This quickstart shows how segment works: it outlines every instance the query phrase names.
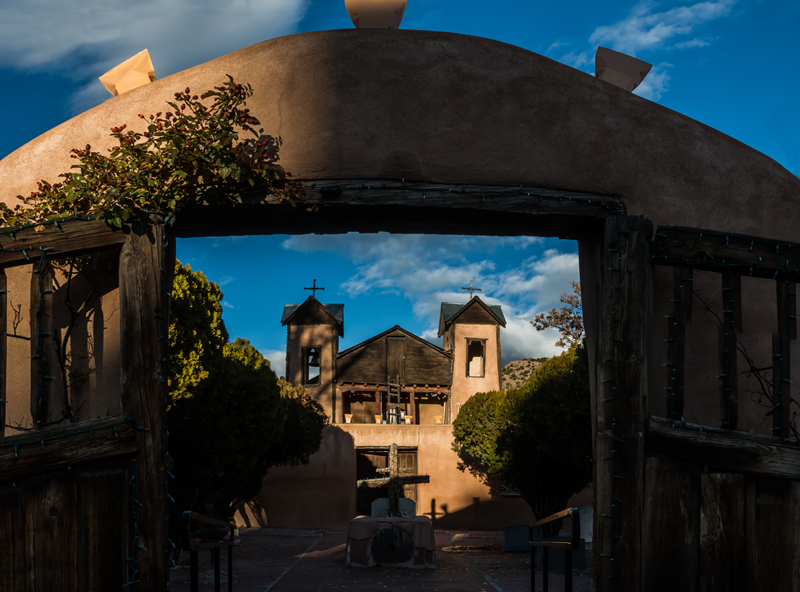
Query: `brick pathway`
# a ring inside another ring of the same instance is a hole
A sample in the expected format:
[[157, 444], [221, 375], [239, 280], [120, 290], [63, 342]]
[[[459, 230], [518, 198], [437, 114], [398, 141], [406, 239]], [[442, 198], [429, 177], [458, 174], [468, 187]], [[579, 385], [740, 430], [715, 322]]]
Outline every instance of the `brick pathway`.
[[[405, 591], [418, 590], [434, 592], [525, 592], [530, 591], [530, 563], [528, 554], [508, 553], [492, 549], [453, 553], [440, 550], [447, 546], [476, 547], [502, 546], [503, 532], [436, 531], [438, 569], [347, 568], [343, 565], [346, 534], [342, 532], [272, 529], [242, 529], [240, 538], [242, 542], [234, 547], [234, 591], [239, 592], [311, 592], [335, 590], [370, 591]], [[171, 570], [170, 592], [189, 592], [189, 567], [181, 567]], [[591, 569], [573, 571], [574, 592], [592, 592]], [[557, 592], [564, 590], [564, 575], [550, 574], [550, 591]], [[200, 554], [201, 564], [199, 569], [201, 576], [213, 573], [209, 560], [209, 553]], [[213, 583], [200, 585], [200, 591], [213, 590]], [[537, 575], [537, 591], [541, 590], [542, 580], [540, 571]], [[222, 550], [223, 571], [227, 565], [226, 550]], [[227, 584], [223, 584], [222, 590], [227, 590]]]

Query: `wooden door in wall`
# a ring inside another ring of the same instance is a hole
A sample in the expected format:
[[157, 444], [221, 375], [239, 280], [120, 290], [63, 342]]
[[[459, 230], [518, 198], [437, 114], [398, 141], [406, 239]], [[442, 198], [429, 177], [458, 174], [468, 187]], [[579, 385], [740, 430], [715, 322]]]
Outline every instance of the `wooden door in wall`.
[[[378, 474], [377, 469], [388, 467], [389, 446], [385, 447], [356, 449], [357, 461], [357, 480], [379, 478], [385, 475]], [[388, 491], [384, 488], [362, 488], [357, 490], [356, 501], [356, 514], [370, 516], [372, 503], [376, 499], [388, 497]], [[417, 450], [400, 448], [398, 452], [398, 460], [399, 468], [406, 468], [411, 470], [404, 475], [417, 475]], [[418, 499], [416, 483], [403, 486], [401, 496], [412, 500], [417, 504]]]
[[[384, 449], [357, 449], [356, 454], [357, 480], [366, 479], [374, 479], [382, 476], [377, 471], [378, 468], [384, 468], [388, 466], [388, 448]], [[372, 502], [381, 497], [387, 497], [387, 493], [385, 489], [379, 488], [361, 488], [357, 489], [356, 502], [356, 515], [361, 516], [370, 516]]]
[[[400, 450], [398, 454], [398, 463], [400, 469], [410, 469], [409, 473], [403, 473], [406, 475], [418, 475], [417, 462], [417, 451], [404, 451]], [[413, 500], [416, 506], [418, 505], [417, 484], [408, 484], [403, 486], [403, 490], [401, 496]]]
[[404, 336], [394, 337], [394, 336], [387, 339], [387, 374], [390, 380], [395, 380], [398, 376], [401, 382], [405, 381], [405, 371], [406, 341]]

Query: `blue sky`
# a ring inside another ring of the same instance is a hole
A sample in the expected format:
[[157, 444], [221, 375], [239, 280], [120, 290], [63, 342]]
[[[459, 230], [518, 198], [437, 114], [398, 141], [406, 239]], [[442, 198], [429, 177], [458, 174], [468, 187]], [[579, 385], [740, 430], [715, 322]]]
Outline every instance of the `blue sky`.
[[[796, 174], [800, 174], [800, 120], [797, 115], [800, 92], [797, 62], [800, 3], [733, 0], [698, 2], [562, 2], [447, 0], [409, 0], [402, 28], [446, 31], [492, 38], [528, 49], [592, 74], [595, 49], [599, 44], [636, 56], [655, 65], [637, 94], [698, 120], [760, 150]], [[553, 240], [383, 235], [310, 236], [188, 240], [178, 243], [179, 257], [221, 284], [225, 297], [225, 319], [231, 335], [249, 338], [281, 370], [286, 331], [279, 324], [282, 304], [302, 301], [309, 293], [302, 290], [316, 278], [325, 289], [320, 300], [345, 303], [345, 348], [395, 324], [434, 340], [439, 301], [466, 301], [461, 289], [473, 277], [490, 302], [502, 304], [510, 321], [503, 337], [504, 360], [553, 354], [554, 335], [537, 334], [526, 321], [554, 305], [578, 275], [575, 243]], [[299, 32], [352, 27], [341, 0], [162, 0], [137, 2], [110, 0], [0, 0], [0, 109], [5, 116], [0, 137], [0, 158], [59, 123], [104, 101], [108, 95], [96, 77], [146, 47], [150, 50], [159, 78], [269, 38]], [[251, 259], [240, 258], [242, 252], [254, 253]]]

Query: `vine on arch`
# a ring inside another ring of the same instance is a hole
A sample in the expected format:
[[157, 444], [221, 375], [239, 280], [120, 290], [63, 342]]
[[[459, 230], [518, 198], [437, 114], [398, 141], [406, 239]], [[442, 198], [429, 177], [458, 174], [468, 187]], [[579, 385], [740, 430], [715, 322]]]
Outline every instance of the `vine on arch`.
[[[52, 183], [42, 180], [29, 197], [17, 196], [21, 203], [11, 208], [0, 201], [0, 225], [17, 226], [75, 216], [92, 217], [119, 228], [138, 212], [149, 211], [167, 212], [198, 204], [233, 200], [239, 185], [263, 189], [285, 202], [295, 205], [302, 197], [303, 189], [277, 162], [280, 139], [264, 135], [253, 127], [261, 124], [246, 106], [246, 100], [252, 96], [252, 86], [236, 83], [229, 74], [228, 81], [198, 96], [188, 88], [174, 94], [175, 100], [166, 102], [171, 110], [140, 117], [147, 127], [142, 131], [135, 131], [126, 124], [111, 128], [111, 136], [119, 142], [105, 156], [88, 145], [72, 150], [71, 157], [78, 160], [72, 171], [60, 175], [63, 181]], [[201, 101], [211, 98], [210, 105]], [[251, 137], [243, 139], [244, 132]]]

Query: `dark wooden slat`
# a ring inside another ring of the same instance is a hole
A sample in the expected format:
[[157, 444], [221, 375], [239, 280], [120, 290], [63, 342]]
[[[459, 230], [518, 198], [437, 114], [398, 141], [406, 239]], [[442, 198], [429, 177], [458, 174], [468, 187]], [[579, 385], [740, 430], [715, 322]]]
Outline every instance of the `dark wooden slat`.
[[136, 429], [132, 421], [118, 425], [122, 418], [118, 417], [83, 422], [65, 427], [52, 427], [39, 432], [34, 436], [24, 433], [6, 438], [0, 449], [0, 479], [7, 482], [28, 475], [57, 470], [63, 470], [70, 466], [91, 461], [136, 453]]
[[43, 429], [53, 413], [53, 389], [55, 382], [53, 378], [56, 374], [56, 361], [54, 348], [52, 311], [53, 299], [53, 269], [49, 263], [34, 263], [31, 278], [30, 301], [31, 349], [31, 393], [30, 406], [33, 423], [36, 429]]
[[82, 474], [80, 480], [81, 526], [84, 543], [82, 560], [84, 571], [85, 590], [119, 590], [127, 583], [126, 556], [127, 529], [126, 522], [122, 517], [127, 515], [127, 479], [123, 471]]
[[683, 416], [685, 390], [685, 346], [686, 324], [691, 314], [693, 295], [693, 276], [691, 268], [681, 267], [676, 267], [674, 271], [674, 284], [673, 313], [668, 319], [669, 323], [668, 362], [668, 384], [666, 400], [668, 416], [679, 419]]
[[773, 337], [773, 387], [774, 407], [772, 415], [774, 434], [785, 438], [791, 437], [790, 421], [791, 413], [790, 407], [791, 399], [791, 350], [792, 328], [796, 334], [794, 303], [795, 284], [785, 281], [776, 281], [778, 331]]
[[778, 276], [800, 276], [800, 244], [769, 240], [765, 238], [721, 232], [706, 229], [659, 226], [656, 232], [653, 248], [653, 261], [657, 264], [691, 266], [697, 269], [720, 271], [723, 266], [733, 266], [735, 271], [743, 276], [749, 276], [774, 279], [777, 271]]
[[22, 487], [10, 485], [6, 487], [0, 487], [0, 549], [2, 549], [3, 556], [0, 562], [0, 589], [12, 591], [20, 591], [27, 590], [26, 558], [27, 550], [25, 528], [25, 512], [21, 492]]
[[701, 497], [702, 495], [700, 526], [700, 592], [746, 592], [745, 581], [745, 478], [742, 474], [719, 473], [708, 473], [700, 475]]
[[688, 428], [680, 427], [679, 423], [672, 427], [673, 422], [666, 418], [651, 417], [649, 423], [646, 439], [646, 445], [649, 453], [666, 455], [702, 464], [719, 471], [734, 472], [757, 476], [796, 479], [800, 473], [800, 445], [781, 442], [779, 438], [738, 431], [725, 432], [706, 427], [687, 424]]
[[78, 585], [78, 511], [76, 482], [75, 475], [71, 473], [52, 473], [29, 478], [25, 481], [26, 515], [26, 536], [30, 541], [28, 545], [28, 562], [31, 566], [29, 573], [29, 587], [37, 592], [66, 592], [77, 591]]
[[784, 590], [794, 592], [800, 589], [800, 528], [797, 518], [800, 513], [800, 482], [793, 480], [763, 479], [752, 479], [748, 481], [746, 496], [747, 550], [747, 590]]
[[650, 592], [693, 592], [697, 591], [699, 565], [700, 469], [687, 463], [666, 459], [650, 457], [647, 461], [646, 478], [646, 497], [644, 517], [646, 546], [645, 551], [644, 585], [641, 589]]
[[7, 277], [4, 269], [0, 268], [0, 443], [3, 440], [6, 421], [6, 388], [7, 366]]
[[[96, 220], [72, 220], [61, 223], [56, 226], [51, 223], [36, 227], [31, 226], [17, 229], [4, 229], [4, 233], [0, 234], [0, 266], [5, 267], [26, 264], [38, 259], [42, 248], [47, 250], [48, 259], [63, 258], [78, 255], [125, 242], [125, 233], [121, 230], [113, 230], [104, 223]], [[13, 232], [13, 238], [7, 232]], [[37, 233], [36, 228], [40, 229]]]
[[[148, 224], [134, 223], [121, 252], [119, 273], [122, 405], [124, 415], [137, 418], [141, 430], [137, 431], [138, 453], [138, 489], [141, 506], [138, 527], [140, 549], [138, 554], [141, 588], [161, 592], [165, 590], [168, 578], [166, 559], [166, 507], [165, 470], [163, 454], [164, 384], [166, 380], [160, 360], [163, 353], [161, 340], [166, 339], [167, 331], [161, 332], [160, 318], [165, 311], [161, 269], [163, 242], [163, 229], [159, 221]], [[167, 270], [166, 280], [171, 286], [172, 270]]]
[[722, 315], [723, 325], [719, 332], [719, 383], [721, 428], [736, 430], [738, 423], [738, 379], [737, 362], [738, 358], [737, 339], [737, 328], [738, 320], [735, 315], [736, 306], [735, 301], [735, 283], [734, 274], [728, 272], [722, 274]]
[[640, 217], [615, 217], [606, 219], [603, 257], [600, 310], [601, 314], [597, 361], [597, 395], [595, 457], [596, 461], [595, 558], [598, 591], [610, 591], [612, 584], [615, 592], [640, 590], [642, 564], [642, 517], [644, 492], [644, 401], [647, 390], [646, 359], [652, 285], [652, 268], [649, 258], [649, 246], [652, 235], [652, 222]]

